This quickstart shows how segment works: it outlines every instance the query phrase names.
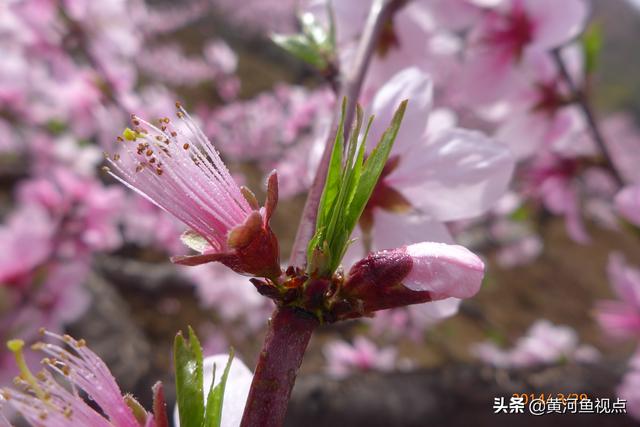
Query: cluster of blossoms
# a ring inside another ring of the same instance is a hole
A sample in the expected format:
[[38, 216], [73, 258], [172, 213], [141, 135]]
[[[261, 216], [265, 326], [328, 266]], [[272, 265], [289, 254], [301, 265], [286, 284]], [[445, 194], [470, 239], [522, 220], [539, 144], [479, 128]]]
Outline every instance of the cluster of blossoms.
[[[5, 1], [0, 7], [0, 44], [5, 57], [0, 69], [0, 153], [2, 165], [16, 163], [20, 169], [2, 169], [3, 178], [12, 184], [15, 207], [3, 215], [0, 243], [0, 340], [21, 336], [30, 343], [41, 325], [59, 333], [82, 314], [90, 302], [84, 286], [88, 279], [95, 254], [116, 251], [125, 243], [179, 253], [181, 228], [175, 220], [148, 202], [127, 194], [119, 186], [105, 185], [99, 174], [102, 152], [101, 145], [112, 139], [114, 126], [124, 126], [131, 108], [157, 115], [171, 110], [175, 95], [170, 88], [209, 84], [222, 99], [233, 100], [238, 90], [237, 57], [222, 40], [210, 39], [203, 48], [204, 60], [187, 58], [179, 45], [156, 41], [207, 15], [212, 6], [202, 1], [192, 2], [188, 7], [152, 8], [139, 0], [125, 0], [102, 4], [89, 1]], [[3, 383], [12, 374], [11, 356], [4, 348], [0, 353], [0, 377]], [[175, 68], [156, 66], [164, 61], [189, 65]]]
[[566, 326], [557, 326], [546, 320], [538, 320], [531, 327], [525, 336], [519, 339], [513, 348], [509, 350], [503, 350], [492, 343], [485, 343], [477, 344], [472, 351], [484, 362], [500, 368], [515, 368], [551, 364], [566, 361], [589, 363], [596, 362], [600, 356], [599, 352], [594, 348], [588, 345], [579, 345], [577, 334], [574, 330]]

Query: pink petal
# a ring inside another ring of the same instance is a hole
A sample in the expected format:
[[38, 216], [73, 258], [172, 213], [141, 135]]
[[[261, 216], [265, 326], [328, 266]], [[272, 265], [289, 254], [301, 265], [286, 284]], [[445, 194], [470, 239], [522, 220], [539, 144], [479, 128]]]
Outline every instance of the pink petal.
[[615, 197], [615, 205], [616, 209], [621, 216], [636, 226], [640, 226], [640, 185], [633, 186], [628, 186], [622, 189]]
[[405, 247], [406, 251], [413, 259], [412, 269], [403, 281], [404, 286], [414, 291], [429, 291], [433, 293], [433, 299], [439, 299], [451, 297], [462, 298], [470, 298], [478, 292], [484, 276], [484, 264], [477, 256], [463, 246], [429, 242], [424, 242]]
[[537, 49], [549, 50], [561, 46], [568, 43], [579, 34], [584, 28], [588, 14], [587, 6], [583, 0], [525, 0], [525, 7], [535, 23], [536, 27], [534, 44]]

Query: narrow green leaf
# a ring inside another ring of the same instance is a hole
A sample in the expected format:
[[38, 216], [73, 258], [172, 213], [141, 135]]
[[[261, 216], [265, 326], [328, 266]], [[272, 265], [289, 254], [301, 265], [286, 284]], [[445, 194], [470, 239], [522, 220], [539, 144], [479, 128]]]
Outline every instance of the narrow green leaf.
[[205, 423], [203, 427], [220, 427], [221, 423], [225, 389], [230, 369], [234, 356], [233, 350], [231, 350], [227, 363], [220, 381], [209, 393], [207, 400], [207, 414], [205, 417]]
[[335, 138], [325, 184], [318, 208], [318, 212], [316, 226], [316, 231], [307, 248], [307, 263], [309, 268], [313, 268], [313, 264], [312, 259], [315, 249], [319, 246], [322, 233], [325, 231], [327, 220], [333, 216], [334, 204], [341, 187], [342, 163], [342, 159], [344, 147], [344, 130], [346, 106], [346, 98], [344, 98], [342, 103], [341, 112], [341, 117]]
[[383, 134], [380, 141], [365, 160], [366, 141], [374, 118], [368, 120], [364, 134], [360, 139], [364, 114], [360, 106], [356, 106], [356, 119], [351, 131], [343, 162], [344, 141], [342, 137], [345, 121], [345, 101], [343, 100], [341, 121], [334, 145], [326, 183], [319, 206], [316, 231], [307, 248], [308, 272], [316, 272], [321, 276], [331, 275], [338, 267], [350, 243], [350, 237], [379, 179], [390, 153], [406, 109], [407, 101], [401, 103], [393, 118], [389, 128]]
[[174, 359], [176, 383], [176, 389], [180, 423], [181, 427], [201, 427], [204, 414], [203, 379], [203, 365], [202, 350], [199, 342], [192, 328], [189, 326], [189, 337], [187, 342], [181, 333], [178, 333], [174, 342]]
[[387, 161], [400, 127], [407, 105], [406, 99], [400, 105], [395, 113], [389, 128], [384, 132], [379, 143], [371, 152], [364, 164], [360, 181], [349, 210], [346, 214], [348, 218], [349, 223], [352, 223], [354, 227], [361, 215], [379, 179], [383, 169]]
[[341, 187], [341, 182], [343, 165], [344, 139], [344, 130], [346, 110], [346, 98], [344, 98], [342, 103], [341, 112], [341, 119], [337, 131], [330, 161], [325, 187], [322, 194], [320, 203], [319, 228], [326, 225], [326, 222], [333, 207]]
[[333, 249], [333, 255], [341, 251], [337, 250], [335, 244], [336, 239], [344, 228], [343, 222], [346, 218], [341, 214], [345, 211], [347, 200], [347, 196], [350, 191], [349, 185], [353, 185], [353, 180], [360, 178], [353, 175], [353, 161], [355, 156], [358, 138], [362, 124], [363, 118], [363, 113], [361, 108], [357, 105], [356, 112], [356, 120], [355, 124], [351, 130], [349, 141], [347, 148], [347, 158], [342, 172], [341, 183], [336, 201], [336, 204], [325, 233], [329, 240], [329, 247]]

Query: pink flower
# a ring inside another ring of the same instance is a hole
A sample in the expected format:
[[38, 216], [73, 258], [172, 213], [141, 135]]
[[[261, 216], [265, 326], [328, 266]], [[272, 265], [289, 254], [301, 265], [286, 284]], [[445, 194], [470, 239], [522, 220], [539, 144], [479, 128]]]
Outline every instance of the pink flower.
[[611, 336], [624, 338], [640, 336], [640, 270], [627, 265], [622, 254], [615, 253], [610, 256], [607, 271], [611, 287], [618, 299], [599, 302], [596, 308], [596, 317], [602, 328]]
[[326, 367], [327, 374], [336, 378], [343, 378], [352, 373], [371, 371], [392, 371], [396, 365], [397, 352], [395, 348], [391, 347], [379, 348], [374, 343], [363, 336], [357, 336], [352, 345], [343, 341], [334, 341], [329, 343], [324, 346], [323, 352], [328, 363]]
[[[234, 358], [231, 364], [225, 388], [222, 411], [221, 427], [236, 427], [240, 425], [253, 377], [252, 373], [240, 359]], [[229, 354], [219, 354], [207, 357], [203, 361], [203, 389], [205, 401], [213, 382], [214, 387], [218, 385], [229, 358]], [[180, 427], [178, 408], [177, 403], [174, 410], [174, 426]]]
[[627, 403], [626, 407], [630, 415], [636, 419], [640, 420], [640, 353], [636, 352], [629, 363], [630, 369], [625, 375], [622, 382], [617, 389], [617, 394], [621, 399], [625, 399]]
[[635, 185], [633, 186], [628, 186], [619, 191], [614, 200], [616, 210], [623, 218], [635, 225], [640, 227], [640, 185]]
[[239, 337], [254, 332], [260, 331], [264, 326], [264, 319], [268, 318], [274, 307], [272, 302], [256, 292], [253, 286], [248, 286], [248, 281], [246, 277], [240, 276], [222, 266], [214, 264], [209, 264], [186, 269], [182, 272], [194, 282], [199, 301], [202, 306], [210, 309], [214, 309], [223, 322], [228, 325], [235, 325], [228, 331]]
[[277, 203], [277, 178], [274, 172], [269, 178], [267, 201], [264, 208], [259, 208], [256, 198], [248, 189], [239, 187], [233, 179], [216, 150], [182, 107], [178, 105], [179, 127], [172, 128], [168, 117], [161, 120], [160, 128], [134, 116], [132, 121], [136, 129], [124, 131], [125, 138], [119, 138], [123, 149], [108, 159], [114, 170], [108, 172], [124, 184], [179, 219], [192, 229], [184, 237], [186, 244], [199, 251], [200, 255], [174, 258], [174, 262], [187, 265], [194, 265], [215, 261], [221, 262], [239, 273], [278, 278], [280, 274], [278, 242], [269, 225], [269, 220]]
[[8, 217], [6, 223], [0, 226], [0, 284], [22, 283], [31, 276], [36, 267], [44, 263], [49, 257], [53, 249], [51, 241], [55, 229], [54, 225], [43, 210], [35, 208], [23, 207]]
[[612, 158], [616, 168], [626, 182], [633, 183], [640, 183], [640, 170], [637, 166], [640, 161], [640, 132], [634, 118], [631, 114], [624, 112], [617, 112], [601, 120], [600, 126]]
[[[411, 99], [387, 166], [367, 208], [369, 215], [382, 211], [399, 215], [409, 220], [407, 213], [417, 213], [433, 221], [448, 221], [471, 218], [487, 211], [503, 194], [510, 180], [514, 164], [508, 150], [480, 133], [466, 130], [455, 127], [455, 118], [450, 112], [438, 111], [430, 117], [432, 101], [432, 83], [425, 74], [414, 68], [409, 68], [399, 73], [378, 92], [371, 105], [371, 111], [376, 117], [370, 133], [369, 141], [377, 141], [384, 130], [379, 124], [391, 119], [393, 112], [402, 99]], [[399, 245], [378, 241], [374, 245], [380, 249]], [[385, 224], [378, 224], [374, 217], [374, 224], [384, 229]]]
[[[550, 150], [564, 155], [593, 154], [593, 143], [586, 137], [583, 144], [579, 137], [584, 133], [586, 128], [583, 115], [575, 105], [567, 103], [571, 96], [563, 77], [559, 74], [557, 66], [548, 52], [538, 51], [529, 54], [522, 59], [522, 76], [510, 95], [499, 100], [501, 122], [493, 137], [510, 147], [515, 156], [520, 159], [528, 158], [542, 150]], [[575, 81], [580, 81], [583, 73], [582, 66], [583, 61], [582, 52], [578, 46], [573, 45], [562, 50], [562, 56]]]
[[94, 251], [116, 249], [121, 243], [121, 237], [117, 225], [117, 221], [122, 204], [124, 195], [120, 189], [115, 187], [105, 187], [100, 182], [88, 177], [80, 177], [61, 168], [57, 168], [50, 174], [50, 178], [40, 178], [25, 182], [19, 187], [18, 194], [19, 201], [24, 204], [34, 206], [48, 213], [52, 221], [57, 227], [55, 242], [61, 252], [69, 256], [76, 254], [83, 254], [87, 251]]
[[181, 242], [180, 237], [182, 233], [183, 227], [177, 219], [144, 198], [131, 194], [126, 201], [126, 207], [122, 213], [123, 232], [125, 240], [143, 247], [151, 247], [164, 250], [169, 253], [180, 253], [184, 251], [184, 247]]
[[357, 314], [361, 315], [381, 310], [432, 301], [443, 300], [449, 298], [470, 298], [478, 292], [484, 275], [484, 264], [479, 258], [467, 249], [461, 246], [430, 242], [423, 242], [391, 250], [372, 253], [352, 266], [340, 294], [342, 298], [352, 302], [352, 306], [358, 307], [359, 313], [341, 313], [341, 317], [349, 317]]
[[[62, 336], [49, 332], [44, 333], [62, 344], [39, 343], [35, 347], [47, 355], [43, 362], [50, 369], [41, 371], [37, 377], [30, 373], [26, 367], [19, 365], [21, 373], [19, 385], [25, 386], [26, 391], [4, 388], [0, 391], [5, 401], [25, 418], [28, 423], [34, 426], [61, 427], [83, 427], [87, 426], [106, 427], [156, 427], [153, 416], [148, 413], [130, 396], [124, 396], [105, 363], [93, 352], [88, 349], [83, 339], [78, 341], [68, 336]], [[83, 400], [77, 392], [78, 388], [84, 391], [102, 411], [98, 412]], [[71, 391], [57, 381], [52, 372], [64, 377], [73, 387]], [[21, 350], [23, 343], [15, 341], [9, 346], [21, 356]], [[136, 407], [135, 416], [131, 406]]]
[[531, 52], [546, 51], [565, 45], [582, 31], [587, 17], [587, 7], [583, 0], [568, 0], [560, 2], [553, 0], [509, 0], [501, 2], [499, 6], [486, 10], [484, 15], [469, 35], [469, 50], [467, 51], [465, 73], [460, 88], [470, 102], [485, 103], [492, 102], [509, 92], [517, 77], [517, 68], [519, 60]]
[[532, 197], [539, 199], [547, 210], [556, 215], [564, 216], [567, 232], [574, 241], [584, 244], [589, 242], [590, 238], [584, 226], [580, 207], [581, 199], [581, 184], [577, 176], [580, 166], [578, 159], [561, 157], [547, 152], [535, 159], [525, 177], [526, 192]]
[[484, 362], [502, 368], [534, 366], [544, 364], [557, 363], [566, 359], [587, 363], [595, 361], [600, 357], [599, 352], [593, 347], [586, 345], [579, 345], [578, 337], [575, 331], [567, 326], [557, 326], [546, 320], [538, 320], [531, 326], [526, 335], [518, 340], [513, 348], [508, 350], [502, 350], [494, 344], [489, 342], [477, 344], [472, 348], [472, 352]]

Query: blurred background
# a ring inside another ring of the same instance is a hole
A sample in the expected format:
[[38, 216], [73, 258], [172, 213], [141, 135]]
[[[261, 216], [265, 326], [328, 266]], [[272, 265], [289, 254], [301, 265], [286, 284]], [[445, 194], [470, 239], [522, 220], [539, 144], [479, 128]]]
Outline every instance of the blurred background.
[[[269, 41], [270, 32], [296, 32], [297, 1], [206, 1], [114, 0], [106, 1], [0, 0], [0, 340], [18, 337], [34, 341], [41, 326], [82, 338], [106, 361], [122, 387], [148, 406], [153, 383], [162, 379], [172, 400], [171, 345], [176, 332], [192, 324], [209, 354], [228, 351], [230, 345], [248, 366], [255, 366], [272, 303], [258, 295], [245, 279], [216, 266], [187, 268], [171, 265], [169, 256], [186, 252], [180, 241], [183, 225], [101, 172], [104, 152], [111, 153], [132, 112], [149, 120], [174, 114], [174, 102], [179, 99], [196, 118], [228, 163], [235, 177], [264, 198], [264, 173], [278, 167], [283, 199], [273, 221], [286, 260], [305, 197], [305, 188], [313, 174], [308, 153], [331, 120], [335, 101], [329, 86], [318, 73]], [[487, 278], [478, 296], [462, 303], [457, 314], [444, 319], [423, 318], [410, 311], [388, 313], [376, 319], [324, 326], [312, 339], [291, 404], [288, 425], [413, 426], [513, 425], [514, 417], [493, 414], [493, 398], [518, 393], [585, 393], [599, 397], [615, 397], [636, 347], [634, 340], [615, 340], [597, 322], [597, 303], [612, 299], [610, 253], [622, 253], [629, 265], [640, 265], [640, 239], [636, 229], [606, 227], [595, 215], [585, 220], [590, 242], [582, 245], [569, 238], [562, 218], [527, 204], [511, 218], [526, 225], [528, 238], [515, 256], [489, 236], [487, 217], [472, 224], [450, 224], [458, 240], [481, 254], [488, 263]], [[640, 133], [635, 127], [640, 117], [640, 3], [629, 0], [594, 0], [591, 21], [600, 28], [603, 43], [596, 72], [591, 76], [592, 98], [599, 118], [610, 127], [612, 137], [640, 142]], [[542, 349], [563, 346], [558, 352], [527, 363], [490, 363], [487, 350], [516, 348], [524, 335]], [[522, 416], [516, 420], [523, 425], [635, 425], [631, 417], [551, 415], [540, 419]], [[16, 371], [12, 356], [0, 349], [0, 385], [9, 384]]]

